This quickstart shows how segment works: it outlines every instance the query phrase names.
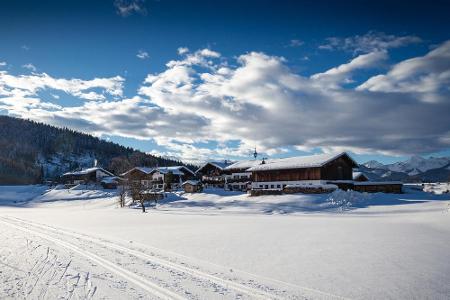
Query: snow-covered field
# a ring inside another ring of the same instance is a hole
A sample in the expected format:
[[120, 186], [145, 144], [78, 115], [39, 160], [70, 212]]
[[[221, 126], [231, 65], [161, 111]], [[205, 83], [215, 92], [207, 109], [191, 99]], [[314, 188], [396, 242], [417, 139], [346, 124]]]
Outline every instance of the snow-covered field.
[[406, 189], [407, 193], [399, 195], [376, 194], [372, 195], [338, 191], [327, 195], [293, 195], [250, 197], [242, 193], [211, 190], [197, 194], [173, 193], [143, 215], [138, 206], [119, 208], [117, 192], [81, 186], [68, 190], [59, 188], [50, 190], [42, 186], [4, 187], [0, 188], [0, 298], [56, 299], [109, 299], [159, 298], [180, 299], [382, 299], [450, 299], [450, 195], [440, 191], [446, 188], [436, 186], [429, 194], [412, 187]]

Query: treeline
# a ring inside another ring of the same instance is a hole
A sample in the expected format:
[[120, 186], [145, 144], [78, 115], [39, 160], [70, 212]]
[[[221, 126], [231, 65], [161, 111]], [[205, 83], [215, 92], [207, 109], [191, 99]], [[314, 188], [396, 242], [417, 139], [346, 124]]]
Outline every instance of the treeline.
[[[107, 169], [115, 174], [119, 174], [135, 166], [145, 166], [150, 167], [179, 165], [184, 163], [179, 161], [158, 157], [141, 152], [129, 147], [125, 147], [115, 143], [106, 141], [90, 135], [82, 133], [66, 128], [60, 128], [37, 122], [5, 116], [0, 116], [0, 184], [24, 184], [37, 183], [47, 180], [53, 180], [63, 172], [74, 170], [79, 168], [92, 166], [94, 158], [99, 165]], [[195, 166], [186, 165], [191, 168]], [[85, 158], [93, 158], [90, 160]]]

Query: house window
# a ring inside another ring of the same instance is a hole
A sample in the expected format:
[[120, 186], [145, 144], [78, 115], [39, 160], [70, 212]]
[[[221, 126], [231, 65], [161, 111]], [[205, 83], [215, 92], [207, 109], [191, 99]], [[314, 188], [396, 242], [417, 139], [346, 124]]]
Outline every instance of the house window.
[[280, 188], [282, 187], [279, 185], [277, 185], [278, 190]]
[[265, 185], [265, 189], [268, 189], [270, 187], [267, 185]]
[[272, 190], [274, 187], [274, 185], [271, 185]]

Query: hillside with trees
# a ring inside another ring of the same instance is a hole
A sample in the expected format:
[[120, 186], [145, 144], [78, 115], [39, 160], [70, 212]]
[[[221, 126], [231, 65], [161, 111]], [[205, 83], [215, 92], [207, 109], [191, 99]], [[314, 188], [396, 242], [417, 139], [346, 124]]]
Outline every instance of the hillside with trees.
[[125, 147], [115, 143], [103, 140], [88, 134], [82, 133], [66, 128], [60, 128], [37, 122], [5, 116], [0, 116], [0, 184], [25, 184], [40, 183], [46, 180], [55, 180], [64, 172], [93, 166], [95, 161], [101, 166], [115, 174], [119, 174], [135, 166], [145, 166], [149, 167], [162, 166], [183, 165], [182, 162], [155, 156], [141, 152], [129, 147]]

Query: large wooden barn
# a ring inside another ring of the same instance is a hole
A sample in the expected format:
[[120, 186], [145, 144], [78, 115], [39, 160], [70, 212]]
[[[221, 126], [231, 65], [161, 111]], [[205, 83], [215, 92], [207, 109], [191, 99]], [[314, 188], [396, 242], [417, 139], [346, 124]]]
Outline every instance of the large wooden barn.
[[314, 183], [324, 183], [329, 181], [344, 180], [353, 181], [353, 169], [359, 165], [346, 153], [338, 154], [322, 154], [307, 156], [303, 156], [269, 160], [256, 166], [252, 167], [246, 170], [252, 172], [252, 188], [273, 189], [280, 189], [289, 184], [291, 185], [296, 183], [303, 184], [307, 182]]

